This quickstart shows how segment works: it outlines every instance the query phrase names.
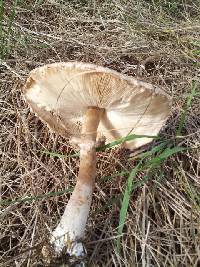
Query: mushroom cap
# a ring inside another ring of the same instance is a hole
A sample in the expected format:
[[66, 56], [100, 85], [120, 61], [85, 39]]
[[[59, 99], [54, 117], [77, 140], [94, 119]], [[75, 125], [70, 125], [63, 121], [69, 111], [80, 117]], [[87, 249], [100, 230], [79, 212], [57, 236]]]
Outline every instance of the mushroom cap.
[[[69, 62], [67, 63], [56, 63], [37, 68], [31, 71], [24, 87], [24, 92], [25, 98], [33, 111], [42, 121], [46, 122], [53, 131], [67, 138], [71, 136], [80, 137], [83, 117], [88, 107], [95, 107], [104, 109], [98, 129], [98, 134], [106, 137], [107, 143], [130, 134], [156, 136], [170, 113], [170, 97], [162, 90], [157, 87], [128, 76], [119, 73], [110, 69], [90, 64], [78, 62]], [[144, 137], [124, 143], [124, 146], [130, 149], [137, 148], [148, 143], [153, 139]]]

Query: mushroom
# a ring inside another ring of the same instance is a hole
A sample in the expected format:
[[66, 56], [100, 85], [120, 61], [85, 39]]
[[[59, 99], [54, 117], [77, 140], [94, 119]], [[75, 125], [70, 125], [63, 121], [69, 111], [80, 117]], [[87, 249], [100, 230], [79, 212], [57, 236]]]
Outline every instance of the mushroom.
[[[127, 76], [107, 68], [101, 67], [91, 64], [76, 62], [69, 62], [67, 63], [56, 63], [43, 66], [32, 70], [24, 87], [24, 95], [33, 112], [55, 132], [60, 135], [67, 138], [71, 137], [71, 141], [75, 142], [80, 147], [80, 167], [76, 185], [59, 223], [51, 236], [50, 242], [54, 251], [57, 255], [61, 255], [63, 250], [72, 256], [80, 257], [84, 255], [84, 248], [81, 239], [83, 238], [92, 198], [96, 172], [96, 150], [97, 142], [101, 136], [105, 136], [107, 143], [119, 138], [124, 137], [132, 133], [140, 135], [149, 135], [153, 136], [157, 135], [169, 115], [170, 109], [170, 98], [164, 91], [152, 85]], [[144, 137], [125, 142], [124, 141], [123, 146], [131, 150], [146, 144], [153, 139]]]

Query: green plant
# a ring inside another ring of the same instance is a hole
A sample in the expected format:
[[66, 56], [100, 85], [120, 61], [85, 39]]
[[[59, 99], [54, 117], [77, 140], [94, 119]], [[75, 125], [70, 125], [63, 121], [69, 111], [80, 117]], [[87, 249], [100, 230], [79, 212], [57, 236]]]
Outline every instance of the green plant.
[[7, 18], [5, 14], [5, 1], [1, 0], [0, 1], [0, 60], [3, 60], [10, 55], [12, 47], [13, 27], [14, 20], [16, 13], [16, 9], [18, 2], [18, 0], [14, 0], [12, 5], [10, 13]]

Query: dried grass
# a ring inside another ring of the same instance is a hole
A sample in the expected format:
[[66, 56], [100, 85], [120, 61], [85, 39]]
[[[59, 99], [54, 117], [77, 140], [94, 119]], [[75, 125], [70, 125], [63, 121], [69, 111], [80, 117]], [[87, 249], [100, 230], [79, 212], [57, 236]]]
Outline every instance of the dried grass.
[[[199, 8], [198, 1], [166, 1], [162, 3], [155, 1], [55, 1], [24, 1], [16, 6], [16, 14], [10, 34], [6, 36], [6, 44], [10, 51], [4, 58], [0, 67], [1, 91], [0, 97], [1, 105], [1, 165], [1, 200], [14, 200], [32, 196], [42, 195], [71, 188], [74, 184], [78, 168], [78, 158], [67, 158], [66, 160], [49, 156], [43, 153], [44, 150], [67, 154], [75, 152], [69, 142], [50, 132], [29, 110], [21, 95], [21, 88], [30, 70], [41, 65], [57, 61], [67, 61], [71, 60], [84, 61], [103, 65], [161, 86], [173, 97], [172, 115], [162, 133], [166, 137], [173, 138], [176, 133], [185, 101], [191, 90], [192, 80], [198, 81], [199, 56], [196, 52], [199, 48], [197, 44], [199, 36]], [[177, 144], [192, 149], [169, 158], [149, 178], [145, 185], [138, 188], [132, 194], [122, 241], [122, 251], [120, 255], [116, 252], [117, 227], [119, 222], [120, 198], [125, 186], [127, 177], [117, 175], [110, 180], [103, 180], [102, 177], [119, 173], [125, 170], [129, 170], [135, 166], [135, 162], [126, 160], [130, 156], [120, 148], [98, 153], [98, 171], [94, 196], [86, 237], [89, 266], [196, 266], [200, 263], [199, 244], [199, 163], [199, 147], [200, 105], [199, 92], [194, 98], [185, 120], [183, 133]], [[49, 197], [31, 201], [11, 203], [2, 207], [0, 217], [0, 267], [10, 266], [43, 266], [40, 257], [41, 246], [49, 233], [49, 229], [53, 229], [61, 215], [70, 193], [59, 196]], [[6, 0], [3, 24], [3, 30], [7, 30], [13, 2]], [[138, 175], [138, 180], [149, 171], [145, 170]]]

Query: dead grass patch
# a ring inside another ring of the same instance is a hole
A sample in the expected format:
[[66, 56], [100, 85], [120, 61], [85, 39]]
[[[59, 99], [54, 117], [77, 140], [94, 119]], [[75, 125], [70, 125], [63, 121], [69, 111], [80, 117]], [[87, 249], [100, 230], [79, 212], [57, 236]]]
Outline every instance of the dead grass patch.
[[[1, 58], [0, 74], [1, 84], [0, 92], [1, 110], [0, 114], [1, 128], [0, 136], [1, 140], [1, 200], [9, 201], [32, 196], [43, 195], [72, 188], [77, 172], [78, 158], [74, 157], [63, 159], [49, 156], [43, 153], [44, 150], [67, 154], [74, 154], [74, 148], [65, 140], [49, 131], [29, 110], [23, 99], [21, 88], [30, 70], [46, 63], [74, 60], [96, 63], [159, 85], [165, 89], [173, 98], [172, 115], [162, 133], [164, 137], [174, 139], [187, 97], [191, 93], [192, 80], [196, 81], [199, 89], [199, 1], [119, 1], [40, 1], [22, 1], [16, 4], [13, 22], [11, 18], [14, 1], [5, 1], [0, 33], [4, 37], [0, 46], [5, 48]], [[91, 213], [87, 229], [86, 239], [89, 266], [199, 266], [199, 186], [199, 144], [200, 108], [199, 93], [198, 89], [186, 116], [182, 133], [176, 144], [189, 149], [171, 157], [152, 173], [146, 183], [134, 190], [129, 206], [125, 229], [122, 238], [122, 250], [120, 256], [116, 251], [117, 226], [119, 222], [120, 200], [124, 191], [127, 177], [118, 174], [134, 167], [137, 161], [128, 161], [129, 154], [117, 149], [99, 153], [98, 158], [98, 171]], [[14, 202], [2, 205], [0, 217], [0, 263], [1, 267], [12, 266], [43, 266], [40, 257], [40, 248], [51, 228], [52, 230], [62, 213], [70, 193], [22, 202]], [[137, 180], [148, 174], [148, 170], [138, 173]], [[112, 179], [101, 178], [114, 175]]]

